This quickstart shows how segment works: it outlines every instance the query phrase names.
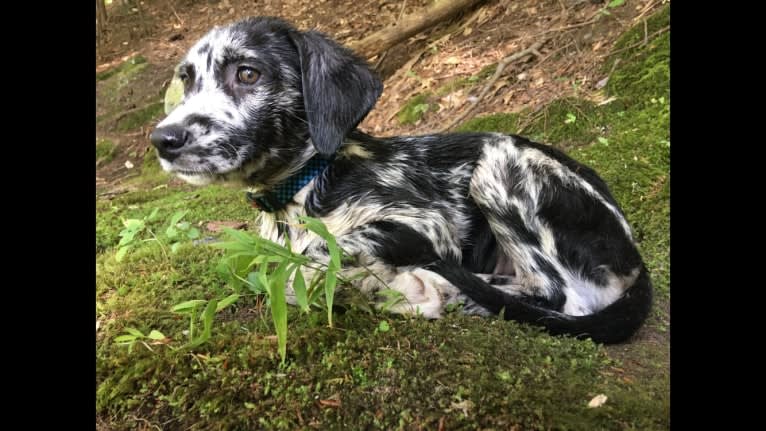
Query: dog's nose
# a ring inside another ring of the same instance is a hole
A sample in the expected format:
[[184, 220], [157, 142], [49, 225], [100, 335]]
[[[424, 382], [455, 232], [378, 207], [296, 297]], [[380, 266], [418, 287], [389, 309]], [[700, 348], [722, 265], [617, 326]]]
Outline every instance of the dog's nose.
[[164, 152], [181, 148], [186, 142], [188, 138], [188, 133], [183, 126], [173, 125], [155, 129], [150, 136], [150, 141], [160, 152]]

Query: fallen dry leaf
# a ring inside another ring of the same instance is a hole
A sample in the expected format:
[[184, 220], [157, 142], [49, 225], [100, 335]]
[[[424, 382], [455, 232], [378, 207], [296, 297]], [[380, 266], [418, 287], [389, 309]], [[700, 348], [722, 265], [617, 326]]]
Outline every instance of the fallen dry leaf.
[[592, 50], [593, 51], [595, 52], [596, 51], [603, 45], [603, 41], [599, 40], [593, 45]]
[[511, 101], [515, 92], [515, 90], [510, 90], [506, 92], [506, 93], [503, 97], [503, 103], [504, 105], [508, 105]]
[[607, 396], [603, 394], [599, 394], [592, 399], [590, 401], [588, 404], [588, 408], [594, 408], [602, 406], [607, 400]]
[[470, 400], [465, 400], [458, 403], [454, 402], [452, 402], [450, 408], [448, 409], [449, 411], [458, 410], [462, 411], [462, 413], [466, 416], [468, 416], [468, 410], [472, 409], [474, 407], [474, 403]]
[[500, 89], [502, 88], [510, 85], [510, 83], [508, 79], [498, 80], [493, 86], [493, 89], [495, 92]]
[[243, 229], [247, 227], [247, 222], [231, 221], [212, 221], [207, 223], [206, 229], [212, 232], [218, 232], [222, 231], [226, 227], [234, 229]]
[[323, 407], [326, 407], [337, 408], [341, 407], [341, 401], [336, 399], [327, 399], [325, 400], [319, 400], [319, 404]]

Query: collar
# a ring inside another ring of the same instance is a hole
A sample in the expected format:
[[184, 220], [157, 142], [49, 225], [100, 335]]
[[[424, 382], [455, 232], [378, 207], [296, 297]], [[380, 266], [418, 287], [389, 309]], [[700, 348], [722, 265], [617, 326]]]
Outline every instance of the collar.
[[317, 176], [322, 173], [330, 161], [317, 154], [308, 161], [302, 168], [269, 191], [265, 191], [258, 193], [247, 192], [246, 196], [249, 203], [254, 207], [262, 211], [273, 213], [282, 209], [287, 205], [298, 192]]

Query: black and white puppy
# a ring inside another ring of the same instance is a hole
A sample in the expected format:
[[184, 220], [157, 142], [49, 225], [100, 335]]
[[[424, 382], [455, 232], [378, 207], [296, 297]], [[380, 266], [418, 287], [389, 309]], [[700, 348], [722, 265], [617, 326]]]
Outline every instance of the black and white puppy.
[[261, 209], [261, 235], [281, 243], [288, 234], [294, 250], [327, 262], [329, 252], [321, 239], [296, 226], [296, 216], [307, 215], [321, 219], [357, 264], [343, 267], [348, 276], [368, 268], [377, 275], [356, 278], [354, 287], [376, 299], [381, 288], [396, 289], [407, 298], [392, 311], [439, 318], [447, 304], [462, 303], [465, 313], [488, 315], [503, 312], [504, 318], [544, 326], [550, 333], [586, 337], [605, 344], [625, 341], [643, 324], [652, 304], [652, 285], [623, 213], [598, 174], [555, 149], [511, 134], [471, 133], [383, 138], [374, 138], [355, 129], [382, 93], [382, 84], [361, 59], [317, 31], [301, 32], [277, 18], [259, 17], [213, 29], [193, 46], [177, 70], [185, 88], [183, 99], [150, 136], [164, 169], [193, 184], [203, 185], [218, 180], [239, 182], [249, 187], [253, 200]]

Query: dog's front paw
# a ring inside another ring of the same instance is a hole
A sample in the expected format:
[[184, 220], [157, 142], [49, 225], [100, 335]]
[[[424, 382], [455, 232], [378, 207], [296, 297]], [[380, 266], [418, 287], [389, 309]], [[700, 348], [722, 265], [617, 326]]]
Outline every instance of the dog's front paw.
[[390, 288], [401, 293], [404, 298], [389, 310], [396, 313], [420, 315], [430, 319], [437, 319], [441, 317], [447, 302], [443, 299], [455, 296], [456, 290], [454, 286], [438, 274], [421, 268], [398, 274], [389, 285]]

